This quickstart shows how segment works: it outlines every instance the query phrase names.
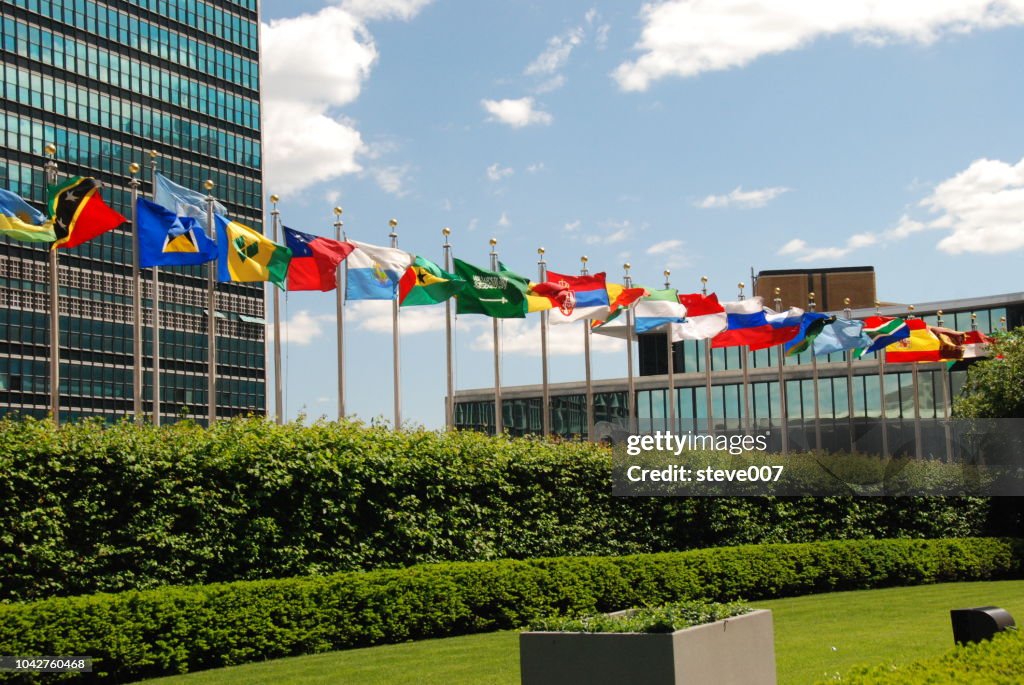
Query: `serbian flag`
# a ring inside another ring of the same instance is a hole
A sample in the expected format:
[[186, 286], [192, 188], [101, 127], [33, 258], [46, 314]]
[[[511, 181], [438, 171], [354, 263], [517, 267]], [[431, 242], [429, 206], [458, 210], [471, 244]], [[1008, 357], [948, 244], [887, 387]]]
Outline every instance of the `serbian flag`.
[[672, 325], [672, 338], [673, 342], [685, 340], [703, 340], [711, 338], [728, 328], [728, 317], [725, 309], [719, 302], [716, 294], [705, 295], [701, 293], [679, 294], [679, 301], [686, 309], [686, 317], [684, 322]]
[[605, 272], [584, 276], [569, 276], [548, 271], [548, 281], [557, 284], [563, 294], [562, 299], [549, 315], [549, 322], [553, 324], [561, 324], [590, 319], [603, 319], [608, 316], [610, 303], [606, 283]]
[[287, 247], [292, 250], [292, 257], [287, 274], [287, 291], [319, 291], [326, 292], [336, 288], [338, 265], [353, 251], [354, 246], [347, 242], [338, 241], [298, 231], [285, 226], [283, 229]]
[[919, 318], [913, 318], [905, 321], [909, 336], [886, 347], [886, 363], [923, 362], [936, 362], [941, 360], [941, 345], [938, 337], [933, 334], [924, 320]]
[[965, 333], [962, 359], [969, 359], [985, 357], [990, 356], [990, 347], [991, 339], [979, 330], [972, 330]]

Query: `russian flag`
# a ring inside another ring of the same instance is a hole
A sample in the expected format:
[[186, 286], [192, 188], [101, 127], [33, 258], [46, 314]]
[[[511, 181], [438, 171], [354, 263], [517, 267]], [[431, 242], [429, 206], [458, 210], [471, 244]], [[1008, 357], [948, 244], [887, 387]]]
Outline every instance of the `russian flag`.
[[728, 328], [713, 338], [711, 347], [716, 348], [746, 345], [752, 350], [759, 350], [786, 343], [798, 334], [803, 316], [803, 309], [793, 307], [785, 312], [776, 312], [764, 309], [762, 298], [754, 297], [744, 300], [723, 303], [728, 319]]
[[287, 275], [287, 291], [320, 291], [325, 292], [335, 289], [337, 282], [337, 270], [339, 265], [356, 247], [350, 243], [338, 241], [301, 232], [285, 226], [283, 227], [286, 244], [292, 251], [292, 257]]
[[605, 272], [584, 276], [568, 276], [549, 271], [547, 277], [549, 282], [555, 283], [563, 289], [563, 294], [549, 314], [549, 322], [553, 324], [563, 324], [588, 319], [603, 319], [609, 315], [609, 302]]

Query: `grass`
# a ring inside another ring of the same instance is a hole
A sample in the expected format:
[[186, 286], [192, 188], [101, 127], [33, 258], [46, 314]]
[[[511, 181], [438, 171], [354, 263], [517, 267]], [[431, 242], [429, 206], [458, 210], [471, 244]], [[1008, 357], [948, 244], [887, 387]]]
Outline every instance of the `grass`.
[[[847, 671], [857, 663], [903, 663], [944, 653], [953, 647], [949, 609], [993, 604], [1005, 608], [1020, 621], [1024, 616], [1024, 581], [958, 583], [815, 595], [779, 600], [750, 602], [755, 607], [773, 610], [779, 685], [811, 683]], [[518, 632], [508, 631], [304, 656], [146, 681], [147, 685], [458, 685], [519, 685]]]

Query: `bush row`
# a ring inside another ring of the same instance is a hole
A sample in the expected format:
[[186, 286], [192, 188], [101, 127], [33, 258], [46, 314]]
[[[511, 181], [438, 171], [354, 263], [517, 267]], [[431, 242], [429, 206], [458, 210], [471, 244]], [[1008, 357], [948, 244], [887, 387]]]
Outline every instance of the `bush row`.
[[922, 660], [903, 666], [887, 665], [859, 668], [838, 682], [860, 685], [1018, 685], [1024, 681], [1024, 632], [1015, 630], [997, 634], [992, 640], [964, 646], [958, 646], [946, 655]]
[[802, 542], [829, 539], [908, 537], [923, 538], [1016, 535], [993, 527], [992, 500], [982, 499], [828, 497], [812, 499], [702, 498], [625, 498], [611, 496], [609, 449], [584, 443], [489, 437], [471, 432], [394, 431], [350, 422], [279, 426], [257, 419], [219, 422], [211, 431], [187, 422], [165, 427], [79, 423], [56, 429], [47, 421], [0, 419], [0, 601], [152, 588], [168, 584], [200, 584], [400, 567], [429, 562], [662, 552], [740, 544]]
[[[739, 547], [605, 558], [585, 557], [427, 565], [401, 569], [294, 579], [254, 581], [45, 600], [33, 603], [0, 605], [0, 654], [90, 655], [96, 658], [91, 681], [112, 683], [298, 654], [520, 627], [547, 616], [578, 616], [642, 605], [658, 605], [685, 600], [745, 601], [823, 592], [949, 581], [1021, 577], [1024, 541], [1003, 539], [849, 541]], [[18, 682], [35, 682], [28, 675]]]

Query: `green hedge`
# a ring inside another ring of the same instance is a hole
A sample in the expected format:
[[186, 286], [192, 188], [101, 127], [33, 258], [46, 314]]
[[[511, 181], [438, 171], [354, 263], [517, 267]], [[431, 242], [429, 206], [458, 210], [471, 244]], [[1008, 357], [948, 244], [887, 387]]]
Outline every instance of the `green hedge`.
[[147, 426], [76, 423], [56, 430], [46, 421], [0, 419], [0, 601], [197, 584], [401, 567], [428, 562], [645, 553], [745, 544], [898, 537], [929, 538], [1010, 535], [989, 525], [992, 502], [986, 499], [867, 498], [767, 499], [745, 498], [620, 498], [611, 496], [609, 450], [591, 444], [489, 437], [471, 432], [392, 431], [348, 422], [277, 426], [261, 420], [226, 420], [211, 431], [187, 422], [156, 429]]
[[740, 547], [606, 558], [587, 557], [426, 565], [409, 568], [296, 579], [253, 581], [45, 600], [33, 603], [0, 605], [0, 653], [30, 655], [90, 655], [96, 658], [93, 677], [98, 682], [118, 682], [306, 653], [520, 627], [548, 615], [584, 615], [642, 605], [659, 605], [683, 600], [744, 601], [823, 592], [949, 581], [1021, 577], [1024, 541], [1004, 539], [850, 541]]
[[887, 665], [861, 668], [838, 680], [822, 681], [821, 685], [838, 682], [854, 685], [1018, 685], [1024, 681], [1024, 634], [1019, 629], [998, 634], [992, 640], [965, 646], [958, 646], [951, 652], [943, 656], [922, 660], [903, 666]]

